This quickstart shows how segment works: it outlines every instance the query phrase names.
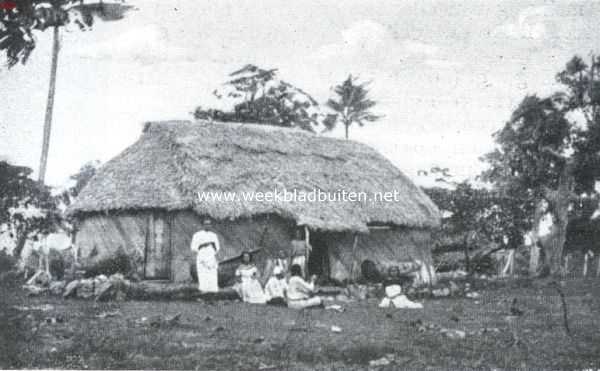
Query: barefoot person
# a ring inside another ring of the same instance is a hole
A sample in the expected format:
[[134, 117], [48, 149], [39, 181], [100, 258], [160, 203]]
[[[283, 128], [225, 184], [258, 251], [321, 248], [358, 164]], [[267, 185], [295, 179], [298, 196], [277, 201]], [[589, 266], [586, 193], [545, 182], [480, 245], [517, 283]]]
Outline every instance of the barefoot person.
[[199, 291], [204, 292], [218, 292], [218, 263], [216, 258], [216, 254], [220, 248], [218, 237], [211, 229], [211, 224], [210, 220], [204, 220], [202, 229], [197, 232], [193, 235], [191, 246], [191, 250], [196, 253], [196, 265]]
[[288, 307], [294, 309], [303, 309], [313, 307], [318, 307], [322, 306], [322, 301], [320, 297], [314, 296], [315, 292], [315, 284], [316, 276], [311, 277], [310, 282], [306, 282], [302, 277], [302, 271], [300, 266], [295, 264], [291, 268], [291, 276], [288, 283], [287, 298]]
[[258, 278], [259, 278], [259, 273], [257, 268], [253, 263], [251, 254], [245, 251], [242, 255], [242, 262], [235, 272], [235, 275], [238, 280], [236, 290], [244, 302], [258, 304], [265, 304], [267, 300], [267, 296], [266, 296]]

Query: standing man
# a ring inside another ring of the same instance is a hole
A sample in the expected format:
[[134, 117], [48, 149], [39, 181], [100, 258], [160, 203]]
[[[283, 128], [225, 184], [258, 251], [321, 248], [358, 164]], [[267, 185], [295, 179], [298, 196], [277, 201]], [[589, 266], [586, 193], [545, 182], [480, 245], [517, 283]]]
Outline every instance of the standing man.
[[210, 220], [206, 219], [203, 223], [203, 228], [194, 234], [191, 243], [191, 250], [196, 253], [196, 265], [199, 291], [204, 292], [218, 292], [218, 263], [216, 258], [216, 254], [219, 250], [220, 246], [217, 234], [212, 231]]
[[291, 242], [291, 261], [290, 265], [298, 265], [301, 270], [300, 277], [307, 277], [307, 267], [308, 255], [311, 251], [311, 247], [308, 242], [303, 238], [301, 230], [297, 229], [295, 234], [295, 238]]

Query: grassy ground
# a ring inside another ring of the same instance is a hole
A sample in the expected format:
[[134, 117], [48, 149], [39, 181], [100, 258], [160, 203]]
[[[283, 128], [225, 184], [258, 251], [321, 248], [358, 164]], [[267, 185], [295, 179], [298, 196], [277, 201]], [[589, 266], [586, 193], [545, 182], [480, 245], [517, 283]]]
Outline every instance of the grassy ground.
[[[417, 368], [533, 368], [553, 369], [600, 368], [600, 281], [567, 281], [563, 288], [567, 300], [572, 337], [565, 336], [560, 299], [555, 289], [527, 281], [514, 281], [481, 291], [482, 297], [478, 301], [462, 298], [424, 300], [424, 310], [399, 310], [379, 309], [375, 300], [342, 304], [347, 311], [340, 313], [319, 309], [306, 312], [297, 312], [283, 308], [248, 305], [237, 302], [128, 302], [96, 304], [90, 301], [61, 299], [50, 297], [27, 298], [19, 291], [4, 286], [0, 294], [0, 368], [23, 368], [200, 369], [215, 370], [272, 368], [277, 369], [369, 369], [369, 361], [387, 355], [394, 360], [380, 369]], [[431, 324], [471, 332], [487, 328], [496, 328], [500, 331], [468, 335], [463, 339], [449, 339], [436, 330], [418, 331]], [[516, 346], [510, 346], [513, 336], [505, 319], [514, 297], [525, 314], [516, 322], [517, 335], [522, 341]], [[152, 326], [147, 323], [136, 323], [140, 318], [156, 315], [169, 316], [182, 313], [179, 324]], [[98, 318], [96, 314], [117, 311], [118, 316]], [[53, 305], [48, 311], [32, 308], [45, 304]], [[58, 317], [59, 323], [46, 323], [46, 317]], [[331, 331], [332, 324], [343, 329], [340, 333]]]

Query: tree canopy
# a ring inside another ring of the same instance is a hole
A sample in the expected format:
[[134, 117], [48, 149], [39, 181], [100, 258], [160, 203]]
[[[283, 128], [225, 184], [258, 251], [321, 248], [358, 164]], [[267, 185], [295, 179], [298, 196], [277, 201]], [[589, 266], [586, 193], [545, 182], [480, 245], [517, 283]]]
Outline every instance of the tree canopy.
[[212, 119], [220, 121], [263, 124], [286, 127], [295, 127], [312, 132], [326, 121], [326, 117], [321, 113], [319, 105], [313, 97], [301, 89], [279, 78], [277, 74], [277, 69], [263, 69], [251, 64], [249, 64], [229, 75], [231, 79], [224, 83], [222, 88], [213, 92], [215, 97], [231, 107], [227, 109], [217, 109], [198, 106], [193, 114], [196, 119]]
[[543, 213], [551, 213], [553, 221], [553, 237], [546, 248], [549, 259], [546, 263], [553, 273], [560, 270], [572, 202], [579, 197], [595, 193], [596, 181], [600, 179], [600, 81], [598, 71], [600, 59], [592, 56], [590, 65], [586, 64], [581, 57], [575, 56], [566, 64], [565, 69], [557, 74], [556, 79], [564, 88], [547, 97], [531, 95], [525, 97], [502, 129], [494, 134], [497, 147], [494, 151], [484, 156], [484, 160], [490, 165], [488, 170], [482, 174], [482, 178], [490, 182], [505, 194], [520, 195], [522, 199], [533, 200], [541, 211], [537, 213], [534, 224], [538, 223]]
[[61, 219], [60, 213], [56, 206], [56, 201], [50, 192], [50, 188], [39, 183], [30, 178], [32, 170], [27, 167], [12, 165], [5, 161], [0, 161], [0, 233], [7, 233], [16, 241], [16, 248], [13, 254], [19, 256], [26, 239], [39, 233], [44, 234], [53, 231], [56, 225]]
[[524, 235], [531, 229], [532, 221], [531, 213], [532, 204], [521, 199], [503, 195], [495, 190], [474, 186], [467, 180], [456, 182], [450, 180], [451, 176], [448, 170], [437, 167], [430, 172], [421, 172], [439, 176], [436, 181], [443, 186], [424, 188], [425, 193], [433, 200], [443, 213], [442, 228], [437, 234], [439, 244], [461, 248], [464, 252], [467, 272], [476, 267], [470, 263], [472, 253], [490, 252], [494, 250], [505, 248], [512, 249], [522, 247], [524, 240]]
[[110, 21], [122, 19], [124, 14], [134, 7], [118, 2], [88, 1], [77, 0], [21, 0], [10, 2], [11, 6], [0, 7], [0, 50], [5, 52], [7, 64], [11, 67], [20, 62], [26, 63], [36, 45], [35, 31], [43, 31], [52, 27], [61, 27], [71, 23], [77, 25], [82, 31], [90, 28], [94, 22], [94, 17], [106, 21]]
[[381, 117], [371, 112], [371, 108], [375, 106], [376, 102], [369, 98], [368, 83], [358, 83], [358, 79], [350, 75], [342, 83], [334, 87], [335, 98], [328, 99], [327, 104], [335, 113], [331, 120], [330, 128], [340, 121], [344, 126], [346, 139], [349, 139], [349, 129], [352, 124], [356, 124], [362, 127], [366, 122], [374, 122]]

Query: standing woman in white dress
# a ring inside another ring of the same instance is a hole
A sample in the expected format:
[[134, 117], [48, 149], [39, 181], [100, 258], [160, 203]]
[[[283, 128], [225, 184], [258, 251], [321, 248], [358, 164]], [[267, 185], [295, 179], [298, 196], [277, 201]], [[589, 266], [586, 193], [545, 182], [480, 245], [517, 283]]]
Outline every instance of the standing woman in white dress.
[[190, 249], [196, 253], [196, 265], [199, 291], [204, 292], [218, 292], [218, 263], [216, 255], [220, 248], [218, 237], [211, 229], [211, 221], [206, 219], [203, 223], [203, 228], [193, 235]]

